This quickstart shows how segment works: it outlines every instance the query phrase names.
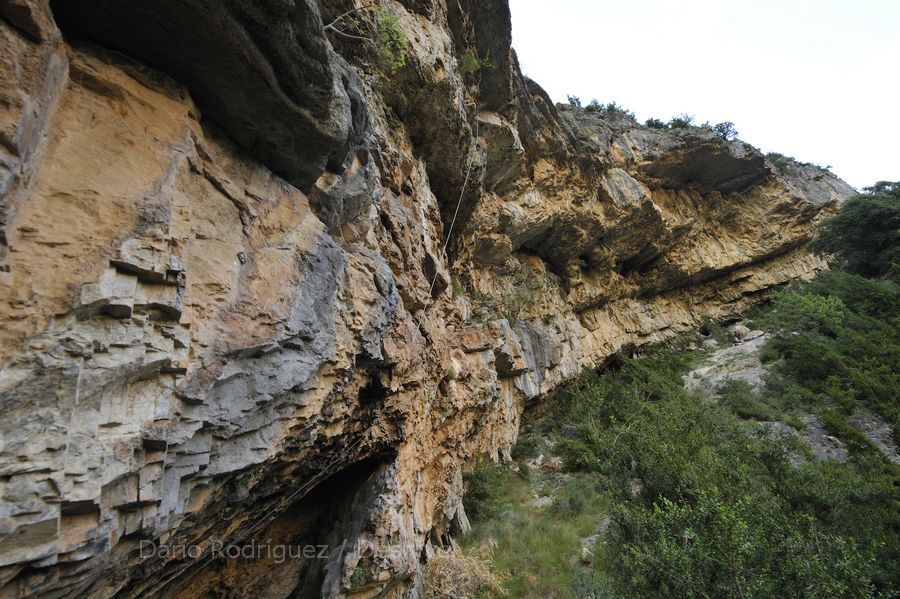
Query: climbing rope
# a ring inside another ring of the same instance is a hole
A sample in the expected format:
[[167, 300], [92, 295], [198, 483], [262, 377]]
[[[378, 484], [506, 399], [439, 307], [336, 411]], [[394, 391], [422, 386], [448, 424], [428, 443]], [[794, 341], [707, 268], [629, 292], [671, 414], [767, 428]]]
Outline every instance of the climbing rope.
[[[446, 253], [458, 214], [471, 174], [474, 163], [474, 156], [479, 134], [479, 127], [477, 117], [478, 111], [477, 101], [474, 105], [475, 122], [473, 140], [467, 158], [467, 166], [466, 173], [456, 206], [442, 248], [439, 260], [442, 261], [446, 258]], [[432, 279], [429, 291], [429, 296], [432, 294], [439, 272], [436, 266], [434, 275]], [[480, 86], [480, 74], [478, 85]]]

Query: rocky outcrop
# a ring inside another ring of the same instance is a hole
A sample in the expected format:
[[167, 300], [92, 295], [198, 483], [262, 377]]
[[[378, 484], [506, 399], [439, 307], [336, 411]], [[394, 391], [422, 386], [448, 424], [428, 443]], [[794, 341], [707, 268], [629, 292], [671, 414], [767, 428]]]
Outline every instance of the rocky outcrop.
[[[625, 117], [558, 108], [518, 70], [504, 2], [408, 0], [355, 11], [353, 28], [342, 34], [323, 26], [354, 7], [346, 2], [181, 2], [0, 0], [4, 68], [0, 80], [0, 399], [0, 583], [2, 596], [415, 596], [428, 555], [469, 526], [460, 500], [462, 468], [480, 455], [507, 456], [524, 404], [619, 350], [661, 341], [701, 321], [735, 315], [785, 281], [813, 274], [825, 264], [804, 249], [818, 220], [853, 190], [827, 172], [800, 166], [783, 175], [754, 148], [698, 128], [680, 131], [646, 129]], [[389, 65], [383, 45], [365, 40], [387, 26], [403, 34], [403, 65]], [[459, 69], [466, 57], [482, 59], [481, 69]]]

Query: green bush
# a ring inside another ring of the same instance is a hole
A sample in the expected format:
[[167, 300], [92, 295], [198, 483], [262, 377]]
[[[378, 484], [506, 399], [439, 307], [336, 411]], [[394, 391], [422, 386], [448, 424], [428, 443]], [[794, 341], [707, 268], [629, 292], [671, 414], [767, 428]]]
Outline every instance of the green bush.
[[747, 382], [739, 380], [728, 380], [716, 390], [720, 403], [742, 418], [770, 421], [777, 419], [779, 412], [767, 403], [759, 394], [755, 393], [752, 388]]
[[771, 311], [765, 319], [768, 327], [779, 335], [792, 335], [796, 333], [834, 336], [842, 326], [844, 318], [845, 306], [842, 300], [838, 297], [797, 292], [788, 290], [781, 293], [777, 298]]
[[840, 439], [854, 451], [861, 452], [870, 452], [877, 455], [878, 451], [865, 434], [857, 428], [851, 426], [846, 420], [844, 416], [834, 409], [824, 409], [821, 413], [822, 421], [828, 431]]
[[463, 297], [467, 296], [466, 291], [464, 286], [460, 280], [457, 277], [453, 276], [451, 278], [451, 288], [454, 298]]
[[[872, 592], [896, 588], [896, 550], [885, 548], [886, 539], [896, 538], [898, 515], [888, 507], [897, 503], [897, 493], [888, 491], [897, 473], [869, 471], [876, 487], [867, 517], [878, 519], [857, 531], [840, 525], [835, 514], [855, 509], [850, 497], [818, 498], [805, 483], [812, 476], [819, 476], [818, 490], [824, 493], [833, 471], [826, 466], [810, 465], [800, 470], [790, 466], [786, 457], [791, 448], [783, 441], [754, 436], [734, 415], [777, 418], [783, 407], [768, 397], [754, 397], [743, 383], [729, 383], [722, 404], [712, 405], [688, 394], [681, 385], [685, 356], [656, 352], [641, 359], [616, 358], [613, 367], [600, 374], [587, 372], [555, 398], [547, 426], [562, 438], [560, 444], [569, 468], [599, 473], [617, 500], [598, 576], [589, 579], [623, 597], [753, 596], [865, 596]], [[834, 312], [827, 307], [819, 312], [827, 319]], [[634, 480], [641, 481], [636, 494]]]
[[713, 132], [718, 136], [725, 140], [731, 140], [737, 138], [738, 133], [733, 122], [723, 122], [717, 124], [712, 127]]
[[656, 129], [663, 129], [667, 128], [666, 123], [659, 119], [651, 117], [646, 120], [645, 125], [646, 127]]
[[774, 300], [768, 313], [759, 318], [761, 323], [775, 332], [765, 349], [768, 356], [778, 359], [770, 376], [768, 393], [791, 397], [800, 405], [832, 405], [848, 411], [862, 404], [872, 408], [894, 427], [896, 438], [900, 425], [900, 341], [900, 298], [895, 287], [836, 269], [822, 274], [811, 283], [781, 292]]
[[501, 315], [511, 323], [517, 319], [522, 313], [532, 309], [534, 302], [534, 296], [532, 290], [528, 287], [524, 286], [517, 289], [512, 293], [504, 297], [501, 302]]
[[709, 337], [719, 342], [720, 345], [732, 345], [735, 341], [735, 337], [727, 328], [711, 318], [705, 317], [702, 322], [699, 331], [701, 334]]
[[874, 590], [870, 582], [871, 559], [858, 550], [853, 540], [819, 532], [813, 516], [785, 514], [779, 504], [764, 493], [754, 491], [732, 498], [716, 487], [697, 490], [690, 499], [675, 501], [663, 497], [651, 507], [622, 505], [614, 513], [614, 526], [609, 544], [621, 545], [625, 549], [613, 553], [610, 567], [621, 572], [615, 579], [622, 597], [682, 597], [867, 596]]
[[890, 276], [896, 281], [900, 281], [900, 183], [881, 182], [862, 195], [855, 196], [847, 201], [837, 215], [824, 222], [814, 248], [821, 252], [836, 254], [842, 266], [849, 271], [869, 277], [881, 277]]
[[526, 434], [520, 434], [515, 445], [512, 447], [511, 456], [514, 460], [519, 461], [527, 460], [535, 458], [539, 455], [543, 446], [542, 440], [537, 436]]
[[472, 470], [464, 475], [464, 505], [468, 516], [474, 521], [486, 520], [497, 517], [503, 509], [503, 489], [504, 473], [494, 465], [486, 462], [479, 462]]
[[686, 113], [681, 114], [676, 116], [671, 119], [668, 124], [669, 128], [674, 129], [686, 129], [694, 126], [694, 117]]
[[779, 153], [772, 152], [766, 154], [766, 158], [770, 161], [777, 171], [783, 174], [796, 174], [796, 161], [792, 158]]
[[374, 9], [377, 31], [376, 44], [380, 54], [387, 64], [392, 75], [407, 65], [409, 44], [407, 39], [400, 26], [399, 18], [387, 8], [378, 7]]
[[460, 74], [463, 78], [476, 73], [483, 69], [493, 68], [493, 64], [488, 58], [480, 59], [470, 52], [466, 52], [459, 60], [459, 68]]
[[602, 104], [595, 99], [592, 99], [590, 103], [584, 108], [588, 112], [593, 112], [598, 113], [605, 118], [612, 118], [623, 117], [632, 120], [636, 120], [635, 114], [631, 111], [619, 105], [614, 101], [606, 104]]
[[766, 154], [766, 158], [770, 161], [777, 171], [785, 175], [800, 175], [800, 168], [812, 169], [824, 173], [833, 175], [830, 170], [830, 166], [823, 167], [814, 163], [806, 162], [802, 162], [793, 157], [784, 155], [776, 152], [771, 152]]

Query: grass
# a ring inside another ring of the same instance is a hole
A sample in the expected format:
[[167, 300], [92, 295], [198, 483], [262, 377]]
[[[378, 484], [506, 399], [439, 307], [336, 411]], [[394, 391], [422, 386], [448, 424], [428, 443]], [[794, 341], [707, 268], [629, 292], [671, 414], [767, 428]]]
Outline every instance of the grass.
[[[465, 552], [473, 552], [488, 543], [493, 546], [492, 564], [495, 571], [502, 572], [501, 584], [508, 597], [555, 597], [568, 596], [568, 590], [572, 589], [576, 572], [575, 563], [581, 551], [581, 539], [595, 532], [610, 504], [595, 475], [536, 471], [527, 477], [500, 466], [481, 464], [466, 478], [467, 488], [478, 487], [477, 499], [473, 499], [467, 490], [466, 507], [473, 522], [473, 532], [461, 542]], [[536, 496], [551, 496], [555, 499], [551, 505], [529, 504]], [[520, 472], [528, 466], [519, 463]]]
[[489, 543], [465, 553], [457, 549], [439, 550], [429, 561], [425, 570], [425, 599], [456, 599], [460, 597], [491, 596], [504, 596], [501, 579], [493, 570], [493, 545]]
[[781, 410], [770, 404], [774, 398], [768, 394], [764, 395], [754, 391], [747, 382], [739, 380], [727, 380], [716, 390], [719, 398], [719, 403], [729, 409], [735, 414], [741, 418], [763, 421], [770, 421], [777, 420], [781, 415]]

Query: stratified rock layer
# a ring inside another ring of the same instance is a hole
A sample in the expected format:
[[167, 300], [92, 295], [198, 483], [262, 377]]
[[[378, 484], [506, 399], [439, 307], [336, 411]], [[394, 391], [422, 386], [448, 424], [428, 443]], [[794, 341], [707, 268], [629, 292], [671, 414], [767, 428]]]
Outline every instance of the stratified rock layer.
[[[804, 249], [818, 219], [853, 191], [829, 173], [804, 166], [780, 173], [754, 148], [698, 128], [680, 131], [645, 129], [625, 117], [557, 107], [519, 71], [510, 43], [509, 10], [503, 2], [420, 0], [381, 3], [386, 13], [360, 9], [356, 33], [373, 36], [378, 15], [393, 14], [409, 43], [406, 64], [391, 72], [379, 47], [323, 27], [352, 6], [345, 2], [181, 2], [0, 0], [3, 69], [0, 78], [0, 483], [0, 597], [267, 596], [415, 596], [429, 554], [469, 527], [460, 501], [462, 469], [479, 455], [507, 456], [524, 404], [621, 349], [659, 342], [709, 317], [731, 317], [790, 279], [809, 276], [825, 265]], [[459, 63], [466, 55], [490, 59], [492, 66], [461, 74]], [[270, 546], [316, 547], [285, 558]], [[228, 546], [255, 548], [234, 559], [221, 556]]]

